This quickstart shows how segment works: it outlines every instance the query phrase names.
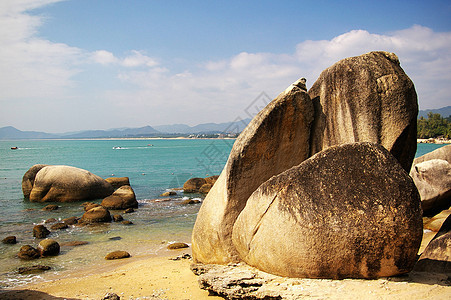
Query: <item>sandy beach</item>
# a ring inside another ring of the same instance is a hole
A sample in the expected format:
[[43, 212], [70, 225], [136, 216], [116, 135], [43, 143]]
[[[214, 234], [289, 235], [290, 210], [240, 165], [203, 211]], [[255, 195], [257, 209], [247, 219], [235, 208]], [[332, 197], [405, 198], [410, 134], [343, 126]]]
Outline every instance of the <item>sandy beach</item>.
[[[208, 292], [199, 288], [198, 277], [191, 272], [190, 268], [191, 260], [187, 259], [174, 260], [170, 259], [185, 253], [191, 254], [190, 249], [179, 249], [181, 250], [163, 251], [157, 256], [144, 256], [112, 261], [108, 261], [105, 268], [96, 270], [88, 269], [83, 272], [64, 274], [62, 278], [52, 278], [47, 281], [27, 285], [12, 290], [0, 291], [0, 299], [102, 299], [108, 293], [115, 293], [123, 299], [223, 299], [216, 296], [209, 296]], [[364, 280], [348, 279], [344, 280], [302, 279], [296, 280], [296, 286], [292, 287], [299, 290], [299, 296], [303, 299], [311, 299], [315, 298], [326, 299], [446, 299], [451, 296], [451, 286], [448, 276], [442, 274], [412, 273], [403, 276], [373, 280]], [[434, 233], [430, 232], [425, 235], [420, 252], [424, 249], [425, 244], [433, 237]]]

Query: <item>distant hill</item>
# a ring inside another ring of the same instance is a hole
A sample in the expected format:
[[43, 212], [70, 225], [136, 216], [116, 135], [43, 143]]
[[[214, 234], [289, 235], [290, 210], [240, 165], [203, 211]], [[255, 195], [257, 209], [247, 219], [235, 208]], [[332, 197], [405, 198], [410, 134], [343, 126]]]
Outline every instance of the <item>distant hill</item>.
[[164, 137], [176, 135], [205, 134], [230, 133], [239, 133], [245, 128], [250, 121], [250, 119], [245, 119], [232, 122], [222, 123], [211, 123], [201, 124], [194, 126], [189, 126], [184, 124], [162, 125], [153, 127], [151, 126], [146, 126], [138, 128], [126, 128], [103, 130], [91, 130], [76, 132], [72, 132], [57, 134], [52, 134], [43, 132], [29, 131], [22, 131], [10, 126], [0, 128], [0, 139], [54, 139], [59, 138], [66, 139], [89, 138], [117, 138], [152, 137]]
[[46, 132], [26, 131], [21, 131], [11, 126], [6, 126], [8, 127], [4, 127], [0, 128], [0, 139], [40, 139], [53, 138], [57, 138], [58, 136], [54, 134], [44, 133]]
[[238, 133], [242, 131], [252, 119], [247, 119], [239, 120], [231, 122], [221, 123], [206, 123], [193, 126], [189, 126], [184, 124], [178, 124], [166, 125], [152, 126], [157, 130], [163, 133], [174, 134], [189, 134], [212, 133]]
[[422, 115], [422, 117], [427, 118], [427, 114], [430, 112], [437, 114], [436, 113], [440, 114], [442, 117], [446, 118], [450, 116], [451, 114], [451, 106], [447, 106], [442, 108], [436, 109], [420, 110], [418, 116], [419, 119]]

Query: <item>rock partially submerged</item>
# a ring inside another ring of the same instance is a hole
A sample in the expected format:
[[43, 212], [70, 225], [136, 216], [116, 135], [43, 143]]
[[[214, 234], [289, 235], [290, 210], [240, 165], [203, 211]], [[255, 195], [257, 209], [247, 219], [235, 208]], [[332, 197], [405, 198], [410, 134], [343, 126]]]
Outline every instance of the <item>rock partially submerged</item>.
[[50, 232], [44, 225], [40, 224], [39, 225], [35, 225], [33, 228], [33, 236], [40, 239], [42, 238], [46, 238], [50, 233]]
[[138, 208], [138, 203], [135, 194], [130, 185], [124, 185], [119, 188], [111, 195], [105, 198], [101, 203], [102, 206], [108, 209], [113, 209], [115, 210], [131, 208]]
[[58, 255], [60, 251], [60, 247], [59, 243], [52, 239], [45, 239], [41, 241], [38, 246], [37, 249], [42, 257], [50, 256], [54, 256]]
[[105, 222], [111, 222], [112, 220], [110, 212], [105, 208], [101, 206], [97, 207], [95, 207], [84, 213], [82, 217], [80, 218], [79, 223], [84, 224], [100, 223]]
[[110, 183], [96, 175], [88, 171], [70, 166], [56, 165], [49, 166], [43, 165], [35, 165], [28, 170], [23, 177], [22, 186], [24, 196], [34, 202], [69, 202], [104, 198], [105, 197], [112, 194], [114, 190]]

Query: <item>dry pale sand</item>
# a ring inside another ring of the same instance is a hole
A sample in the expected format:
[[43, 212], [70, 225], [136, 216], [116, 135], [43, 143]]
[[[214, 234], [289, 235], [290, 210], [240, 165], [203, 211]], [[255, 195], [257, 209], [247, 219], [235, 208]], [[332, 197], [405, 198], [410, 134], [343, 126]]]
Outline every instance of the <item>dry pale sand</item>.
[[[169, 259], [184, 253], [190, 253], [184, 249], [180, 250], [166, 251], [159, 256], [147, 257], [135, 257], [107, 262], [107, 268], [94, 270], [90, 269], [84, 272], [78, 272], [62, 278], [55, 278], [49, 281], [27, 285], [16, 290], [0, 291], [0, 299], [101, 299], [109, 292], [115, 293], [123, 299], [223, 299], [215, 296], [209, 296], [209, 292], [199, 289], [197, 278], [190, 270], [191, 261], [185, 259], [174, 261]], [[430, 299], [451, 299], [451, 289], [449, 278], [442, 274], [412, 273], [405, 276], [372, 280], [354, 280], [350, 279], [342, 280], [300, 279], [296, 282], [295, 289], [299, 290], [300, 299]], [[427, 244], [434, 234], [426, 234], [422, 244]]]

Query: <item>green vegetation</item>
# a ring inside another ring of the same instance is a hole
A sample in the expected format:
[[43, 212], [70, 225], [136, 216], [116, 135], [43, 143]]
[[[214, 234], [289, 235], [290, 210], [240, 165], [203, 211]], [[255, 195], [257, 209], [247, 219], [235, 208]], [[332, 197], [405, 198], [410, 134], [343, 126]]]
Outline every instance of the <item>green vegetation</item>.
[[417, 124], [417, 138], [425, 139], [430, 138], [434, 138], [441, 137], [449, 139], [451, 138], [451, 116], [444, 118], [439, 114], [430, 112], [427, 116], [427, 119], [423, 117], [419, 117]]

